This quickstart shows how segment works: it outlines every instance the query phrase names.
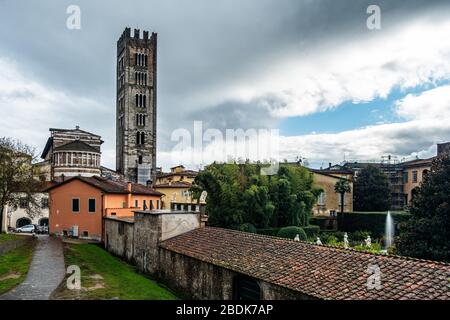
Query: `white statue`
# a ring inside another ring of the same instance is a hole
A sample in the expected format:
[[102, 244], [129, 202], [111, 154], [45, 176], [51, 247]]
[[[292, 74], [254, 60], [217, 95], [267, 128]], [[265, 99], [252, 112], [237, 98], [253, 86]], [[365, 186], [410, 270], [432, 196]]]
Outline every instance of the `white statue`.
[[319, 237], [317, 237], [316, 244], [318, 245], [322, 245], [322, 243]]
[[344, 233], [344, 241], [343, 239], [344, 243], [344, 248], [347, 249], [349, 248], [348, 234], [346, 233]]
[[294, 239], [294, 241], [300, 241], [300, 239], [299, 234], [297, 234]]
[[371, 238], [369, 234], [368, 236], [365, 240], [365, 244], [367, 248], [371, 248]]
[[202, 191], [201, 195], [199, 200], [200, 200], [201, 203], [204, 203], [206, 201], [207, 195], [207, 191]]

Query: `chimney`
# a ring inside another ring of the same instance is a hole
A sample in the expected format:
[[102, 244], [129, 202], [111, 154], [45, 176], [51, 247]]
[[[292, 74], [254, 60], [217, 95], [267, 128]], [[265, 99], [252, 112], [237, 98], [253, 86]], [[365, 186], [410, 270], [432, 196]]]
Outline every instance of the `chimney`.
[[134, 29], [134, 37], [135, 39], [139, 39], [140, 37], [140, 29]]
[[329, 168], [331, 168], [332, 164], [333, 163], [329, 162]]
[[127, 208], [131, 208], [131, 203], [132, 189], [132, 185], [129, 181], [127, 184], [127, 192], [128, 190], [127, 199]]

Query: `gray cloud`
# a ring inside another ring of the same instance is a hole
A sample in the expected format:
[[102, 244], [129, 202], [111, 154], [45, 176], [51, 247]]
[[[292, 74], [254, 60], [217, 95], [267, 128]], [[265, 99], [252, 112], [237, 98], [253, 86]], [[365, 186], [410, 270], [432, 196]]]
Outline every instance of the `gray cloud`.
[[[159, 36], [158, 60], [158, 106], [159, 144], [161, 150], [169, 148], [170, 131], [178, 127], [189, 127], [192, 120], [204, 120], [208, 127], [225, 128], [274, 127], [276, 123], [267, 110], [254, 101], [244, 103], [231, 100], [199, 103], [195, 96], [205, 96], [230, 86], [237, 80], [250, 82], [285, 56], [321, 50], [325, 42], [331, 45], [367, 36], [365, 8], [374, 1], [293, 0], [217, 1], [198, 0], [194, 1], [76, 1], [82, 11], [82, 29], [78, 31], [69, 30], [65, 27], [66, 9], [73, 1], [46, 1], [2, 0], [0, 4], [0, 18], [4, 27], [0, 29], [0, 55], [12, 59], [38, 81], [52, 88], [96, 102], [96, 108], [90, 109], [79, 106], [71, 110], [64, 110], [71, 116], [66, 119], [58, 119], [57, 124], [61, 126], [72, 127], [76, 124], [101, 134], [106, 142], [105, 149], [113, 151], [115, 140], [115, 44], [125, 25], [158, 32]], [[377, 1], [383, 11], [383, 22], [386, 27], [398, 24], [412, 16], [423, 13], [449, 1], [411, 0], [407, 2], [399, 0], [391, 1]], [[44, 144], [48, 132], [36, 132]], [[54, 126], [52, 115], [48, 115], [46, 126]], [[9, 134], [0, 130], [0, 136]]]

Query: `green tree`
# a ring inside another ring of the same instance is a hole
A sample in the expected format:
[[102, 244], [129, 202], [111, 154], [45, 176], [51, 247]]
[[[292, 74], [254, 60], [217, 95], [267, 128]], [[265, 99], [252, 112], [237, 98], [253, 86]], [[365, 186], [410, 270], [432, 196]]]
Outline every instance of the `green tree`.
[[354, 211], [384, 211], [389, 210], [391, 202], [391, 192], [389, 182], [385, 174], [379, 169], [373, 166], [369, 166], [363, 169], [362, 169], [354, 184]]
[[340, 208], [341, 206], [341, 213], [345, 212], [344, 211], [344, 203], [345, 195], [346, 193], [350, 193], [351, 191], [350, 183], [346, 179], [342, 178], [340, 178], [336, 183], [334, 187], [335, 192], [339, 194], [340, 195], [341, 203]]
[[32, 219], [39, 208], [35, 194], [36, 190], [38, 189], [39, 183], [37, 179], [38, 173], [32, 163], [34, 158], [34, 153], [32, 148], [18, 141], [8, 138], [1, 138], [0, 141], [0, 232], [3, 232], [3, 219], [5, 214], [4, 210], [5, 206], [18, 207], [21, 198], [26, 198], [28, 205], [25, 210]]
[[300, 226], [307, 225], [316, 199], [321, 190], [313, 188], [313, 177], [306, 168], [300, 167], [281, 166], [277, 174], [273, 176], [260, 175], [262, 163], [253, 164], [246, 161], [245, 163], [223, 164], [214, 163], [208, 166], [198, 174], [191, 190], [197, 199], [203, 190], [208, 192], [206, 209], [209, 216], [209, 224], [216, 226], [239, 229], [246, 228], [245, 224], [250, 224], [258, 228], [281, 227], [289, 225]]
[[413, 199], [410, 208], [411, 218], [402, 225], [397, 247], [399, 254], [418, 258], [450, 262], [450, 160], [450, 156], [448, 155], [434, 159], [431, 170], [424, 178]]

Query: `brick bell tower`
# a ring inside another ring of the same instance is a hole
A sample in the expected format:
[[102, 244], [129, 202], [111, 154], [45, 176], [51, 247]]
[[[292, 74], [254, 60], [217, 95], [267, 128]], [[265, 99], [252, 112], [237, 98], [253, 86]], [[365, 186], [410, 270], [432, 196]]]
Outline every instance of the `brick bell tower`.
[[143, 31], [142, 38], [139, 29], [135, 29], [132, 37], [131, 29], [127, 27], [117, 42], [117, 85], [116, 108], [116, 170], [123, 174], [127, 181], [145, 184], [152, 180], [156, 170], [156, 126], [157, 106], [156, 102], [157, 58], [157, 34], [153, 32], [149, 38], [149, 31]]

